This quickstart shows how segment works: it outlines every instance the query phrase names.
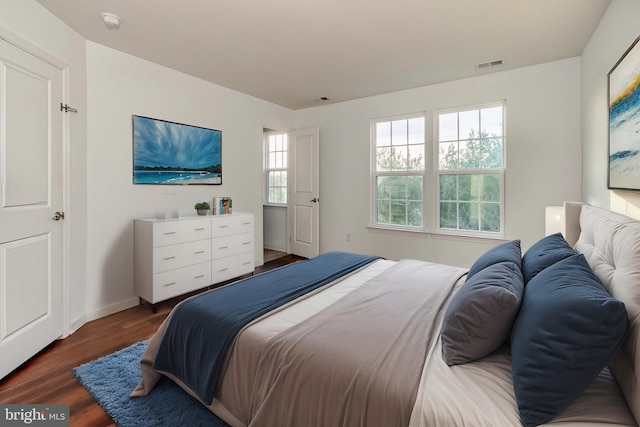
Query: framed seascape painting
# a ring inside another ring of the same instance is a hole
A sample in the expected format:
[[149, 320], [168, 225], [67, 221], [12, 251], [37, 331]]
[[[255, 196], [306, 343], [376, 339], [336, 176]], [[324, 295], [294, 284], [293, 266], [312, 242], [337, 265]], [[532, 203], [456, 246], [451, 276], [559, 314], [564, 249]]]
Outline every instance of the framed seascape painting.
[[133, 115], [133, 184], [142, 184], [190, 185], [199, 184], [222, 185], [222, 131], [140, 116]]
[[608, 74], [609, 101], [609, 158], [608, 189], [640, 190], [640, 50], [639, 37], [633, 43]]

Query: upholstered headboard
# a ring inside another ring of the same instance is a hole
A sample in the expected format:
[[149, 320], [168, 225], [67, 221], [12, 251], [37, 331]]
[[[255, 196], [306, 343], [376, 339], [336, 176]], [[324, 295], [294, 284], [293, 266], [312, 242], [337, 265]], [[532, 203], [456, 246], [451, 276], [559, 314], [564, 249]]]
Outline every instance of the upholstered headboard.
[[583, 204], [565, 204], [566, 238], [573, 245], [574, 232], [579, 229], [579, 235], [574, 246], [577, 251], [583, 254], [594, 272], [611, 295], [625, 303], [631, 325], [627, 339], [611, 363], [613, 373], [637, 422], [640, 423], [640, 221], [600, 208]]

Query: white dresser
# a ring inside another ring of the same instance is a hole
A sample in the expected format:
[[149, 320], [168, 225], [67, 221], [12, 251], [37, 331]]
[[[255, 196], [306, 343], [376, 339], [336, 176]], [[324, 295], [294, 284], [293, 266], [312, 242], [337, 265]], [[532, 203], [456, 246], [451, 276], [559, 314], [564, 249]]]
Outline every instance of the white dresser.
[[237, 277], [254, 271], [254, 223], [252, 214], [244, 213], [235, 213], [228, 215], [178, 218], [174, 219], [138, 219], [134, 221], [134, 285], [136, 296], [152, 304], [155, 312], [155, 303]]

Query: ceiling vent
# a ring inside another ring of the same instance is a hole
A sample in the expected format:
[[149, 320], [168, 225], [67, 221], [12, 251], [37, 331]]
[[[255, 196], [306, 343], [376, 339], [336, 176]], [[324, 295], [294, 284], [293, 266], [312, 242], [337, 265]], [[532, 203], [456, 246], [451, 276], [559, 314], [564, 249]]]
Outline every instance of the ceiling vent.
[[481, 63], [475, 65], [475, 68], [479, 70], [486, 69], [498, 66], [503, 65], [503, 61], [504, 60], [501, 59], [497, 60]]

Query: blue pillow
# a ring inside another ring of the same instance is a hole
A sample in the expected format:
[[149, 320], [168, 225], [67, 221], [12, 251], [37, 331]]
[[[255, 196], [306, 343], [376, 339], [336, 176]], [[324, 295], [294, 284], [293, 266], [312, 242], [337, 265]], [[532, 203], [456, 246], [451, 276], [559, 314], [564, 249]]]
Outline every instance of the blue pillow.
[[622, 344], [629, 328], [629, 320], [624, 303], [611, 297], [602, 286], [582, 255], [575, 254], [556, 263], [537, 274], [525, 288], [523, 301], [511, 333], [512, 374], [515, 393], [522, 423], [527, 427], [549, 422], [578, 398], [606, 365]]
[[525, 253], [522, 259], [522, 268], [525, 284], [535, 277], [540, 272], [546, 268], [561, 260], [577, 253], [575, 250], [573, 250], [564, 238], [561, 233], [557, 233], [545, 237], [541, 239], [528, 249]]
[[514, 262], [521, 269], [521, 249], [519, 240], [515, 240], [501, 244], [492, 248], [479, 257], [470, 268], [467, 276], [467, 280], [471, 279], [478, 272], [491, 265], [503, 262]]
[[519, 266], [512, 262], [502, 262], [483, 269], [466, 282], [454, 296], [446, 309], [441, 329], [442, 352], [443, 358], [448, 365], [463, 364], [486, 356], [501, 346], [507, 339], [519, 310], [524, 290], [523, 278]]

